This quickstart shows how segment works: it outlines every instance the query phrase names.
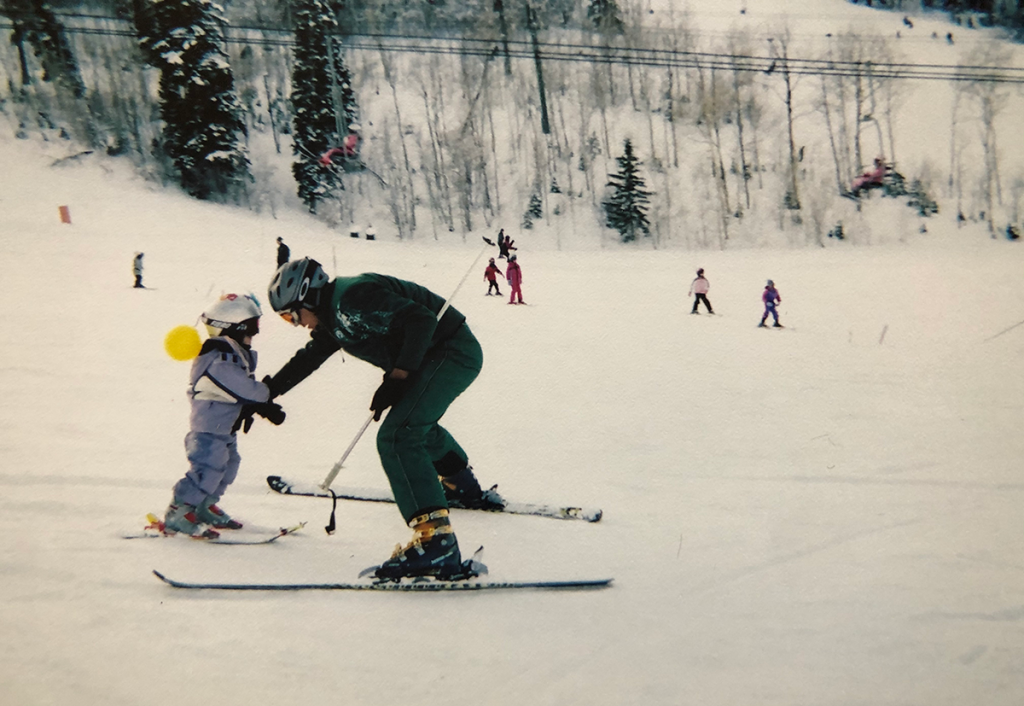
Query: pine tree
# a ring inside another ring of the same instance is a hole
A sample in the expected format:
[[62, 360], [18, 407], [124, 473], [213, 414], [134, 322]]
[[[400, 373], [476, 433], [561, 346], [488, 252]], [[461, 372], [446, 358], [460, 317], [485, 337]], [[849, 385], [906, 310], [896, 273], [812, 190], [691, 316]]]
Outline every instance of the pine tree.
[[43, 67], [43, 81], [52, 81], [64, 88], [75, 98], [85, 97], [85, 87], [62, 24], [45, 0], [0, 0], [0, 10], [11, 19], [16, 37], [11, 41], [27, 40], [33, 48]]
[[616, 0], [591, 0], [587, 8], [587, 16], [599, 31], [615, 34], [623, 33], [624, 25], [619, 7]]
[[624, 141], [624, 155], [616, 158], [619, 165], [619, 173], [609, 175], [608, 185], [613, 191], [603, 203], [606, 215], [607, 225], [620, 233], [623, 242], [631, 242], [635, 240], [638, 232], [642, 232], [646, 236], [650, 235], [649, 222], [647, 216], [650, 193], [645, 188], [645, 182], [638, 172], [639, 162], [634, 153], [630, 139]]
[[543, 203], [539, 194], [532, 193], [528, 207], [528, 214], [533, 218], [539, 218], [543, 216]]
[[[340, 42], [337, 37], [339, 28], [330, 2], [326, 0], [297, 0], [294, 7], [296, 46], [291, 99], [293, 110], [293, 153], [297, 159], [291, 167], [298, 186], [298, 195], [314, 214], [318, 204], [337, 189], [343, 188], [340, 174], [336, 166], [324, 166], [317, 158], [332, 147], [339, 146], [347, 133], [348, 126], [357, 120], [357, 111], [349, 73], [343, 62]], [[333, 63], [328, 52], [333, 49]], [[337, 82], [332, 74], [332, 63]]]
[[140, 45], [148, 61], [160, 69], [160, 99], [163, 122], [163, 149], [172, 160], [178, 172], [182, 188], [198, 199], [238, 200], [251, 180], [248, 157], [242, 141], [246, 133], [227, 56], [223, 49], [223, 8], [207, 0], [144, 0], [135, 5], [141, 36]]
[[86, 96], [86, 89], [75, 57], [63, 25], [45, 0], [0, 0], [0, 13], [10, 18], [12, 31], [11, 42], [18, 47], [21, 64], [21, 75], [23, 86], [31, 83], [32, 79], [23, 49], [26, 43], [31, 46], [42, 67], [42, 81], [55, 85], [58, 102], [62, 109], [63, 118], [74, 124], [74, 128], [80, 139], [91, 145], [98, 143], [94, 122], [83, 100]]

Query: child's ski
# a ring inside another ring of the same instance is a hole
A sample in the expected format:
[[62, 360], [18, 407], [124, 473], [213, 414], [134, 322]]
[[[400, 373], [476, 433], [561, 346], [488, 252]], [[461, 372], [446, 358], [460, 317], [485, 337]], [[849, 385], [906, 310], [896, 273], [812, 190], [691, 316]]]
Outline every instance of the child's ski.
[[423, 579], [410, 582], [370, 582], [324, 583], [272, 583], [268, 584], [248, 583], [195, 583], [179, 581], [167, 577], [154, 569], [154, 574], [162, 581], [175, 588], [238, 591], [293, 591], [316, 590], [396, 591], [405, 592], [474, 591], [484, 590], [535, 589], [547, 590], [558, 589], [567, 590], [598, 589], [610, 586], [613, 579], [553, 581], [441, 581], [430, 579]]
[[224, 545], [259, 545], [270, 544], [283, 537], [301, 530], [306, 525], [306, 521], [286, 528], [281, 528], [276, 534], [269, 536], [249, 539], [241, 538], [224, 538], [224, 534], [214, 540], [200, 537], [192, 537], [181, 534], [165, 534], [163, 528], [163, 523], [154, 513], [148, 513], [147, 518], [150, 524], [145, 527], [142, 533], [134, 534], [126, 534], [121, 537], [125, 539], [183, 537], [211, 544]]
[[[294, 483], [284, 479], [280, 476], [267, 476], [267, 482], [271, 489], [281, 494], [311, 497], [333, 498], [359, 501], [393, 503], [394, 499], [389, 492], [356, 488], [333, 488], [326, 491], [317, 486]], [[483, 511], [536, 516], [560, 519], [596, 522], [600, 520], [603, 514], [602, 509], [515, 502], [500, 498], [502, 504]]]

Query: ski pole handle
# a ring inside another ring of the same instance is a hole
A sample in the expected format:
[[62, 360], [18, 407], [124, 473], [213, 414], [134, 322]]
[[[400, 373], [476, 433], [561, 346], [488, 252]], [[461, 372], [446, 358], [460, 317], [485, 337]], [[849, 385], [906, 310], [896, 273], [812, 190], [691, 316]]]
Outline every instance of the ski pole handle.
[[475, 268], [479, 260], [486, 251], [488, 247], [494, 246], [494, 243], [484, 236], [485, 245], [481, 250], [452, 293], [445, 302], [443, 306], [437, 315], [438, 322], [450, 306], [452, 301], [459, 290], [470, 274]]

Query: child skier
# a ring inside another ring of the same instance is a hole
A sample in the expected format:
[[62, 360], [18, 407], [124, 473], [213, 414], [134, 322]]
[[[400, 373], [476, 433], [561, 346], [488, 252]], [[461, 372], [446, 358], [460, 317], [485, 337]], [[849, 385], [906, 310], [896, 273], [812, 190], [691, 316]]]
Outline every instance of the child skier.
[[508, 265], [506, 271], [506, 278], [511, 290], [511, 294], [509, 304], [516, 304], [516, 298], [518, 295], [518, 304], [524, 304], [521, 290], [522, 276], [521, 269], [517, 261], [517, 256], [513, 254], [508, 257]]
[[497, 268], [494, 258], [490, 258], [487, 268], [485, 269], [484, 278], [489, 284], [486, 295], [491, 297], [492, 293], [491, 291], [493, 288], [498, 296], [502, 296], [498, 285], [497, 278], [498, 275], [505, 275]]
[[763, 292], [762, 298], [765, 308], [759, 327], [766, 327], [765, 323], [770, 313], [774, 320], [773, 326], [779, 328], [783, 327], [779, 322], [777, 306], [781, 301], [781, 297], [775, 286], [773, 281], [769, 279]]
[[277, 425], [284, 421], [285, 415], [280, 405], [270, 402], [269, 386], [255, 380], [256, 352], [251, 349], [252, 338], [258, 333], [261, 308], [253, 295], [232, 293], [223, 296], [203, 312], [201, 318], [210, 335], [192, 364], [188, 394], [191, 401], [190, 429], [185, 438], [186, 454], [191, 468], [173, 487], [173, 498], [165, 513], [163, 531], [170, 534], [183, 533], [212, 540], [220, 535], [213, 529], [239, 529], [243, 527], [215, 504], [236, 477], [240, 462], [237, 446], [236, 432], [241, 427], [245, 433], [251, 428], [253, 412]]
[[703, 301], [709, 314], [714, 314], [710, 303], [706, 295], [710, 287], [709, 282], [704, 276], [704, 270], [701, 268], [697, 270], [697, 276], [691, 284], [689, 295], [695, 295], [694, 301], [691, 314], [698, 314], [698, 304]]
[[500, 228], [497, 242], [499, 249], [499, 258], [509, 258], [510, 251], [518, 249], [513, 246], [514, 240], [508, 235], [504, 234], [504, 230]]

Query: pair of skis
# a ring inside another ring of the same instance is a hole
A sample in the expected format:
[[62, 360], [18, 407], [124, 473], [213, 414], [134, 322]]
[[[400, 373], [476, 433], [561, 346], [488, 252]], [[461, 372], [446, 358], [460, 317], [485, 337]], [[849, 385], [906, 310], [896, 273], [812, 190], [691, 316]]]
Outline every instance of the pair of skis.
[[[344, 590], [418, 592], [532, 589], [543, 590], [575, 590], [604, 588], [611, 585], [613, 579], [549, 581], [500, 581], [478, 580], [480, 575], [487, 573], [487, 568], [479, 560], [482, 548], [467, 563], [476, 575], [466, 580], [439, 580], [425, 577], [404, 581], [386, 581], [327, 583], [215, 583], [178, 581], [154, 570], [154, 575], [165, 583], [175, 588], [197, 590], [264, 591]], [[348, 488], [325, 490], [319, 487], [290, 482], [278, 476], [268, 476], [267, 481], [271, 489], [284, 495], [326, 498], [335, 502], [339, 499], [359, 501], [394, 503], [393, 497], [385, 492]], [[513, 502], [500, 499], [499, 503], [481, 511], [537, 516], [556, 519], [598, 522], [603, 514], [600, 509]], [[211, 540], [211, 543], [236, 544], [270, 543], [290, 532], [282, 529], [280, 534], [262, 541]], [[371, 575], [375, 566], [361, 572], [360, 577]], [[501, 498], [491, 488], [491, 497]]]

